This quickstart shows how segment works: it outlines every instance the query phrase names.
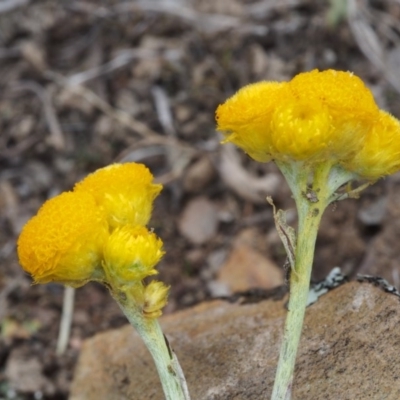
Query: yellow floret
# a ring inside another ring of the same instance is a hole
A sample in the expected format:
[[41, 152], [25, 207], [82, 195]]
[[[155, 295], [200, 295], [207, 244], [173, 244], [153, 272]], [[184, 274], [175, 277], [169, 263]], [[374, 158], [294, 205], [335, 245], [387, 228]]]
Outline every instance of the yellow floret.
[[91, 193], [95, 198], [99, 206], [103, 208], [107, 215], [109, 224], [113, 228], [126, 224], [135, 225], [146, 225], [150, 218], [154, 199], [162, 189], [162, 185], [152, 183], [153, 177], [149, 170], [143, 164], [131, 163], [124, 164], [113, 164], [107, 167], [100, 169], [89, 175], [82, 181], [76, 184], [74, 191], [79, 192], [83, 191]]
[[321, 160], [329, 155], [330, 147], [332, 143], [332, 119], [329, 114], [329, 110], [317, 101], [309, 102], [290, 99], [285, 104], [277, 108], [272, 118], [271, 125], [271, 140], [275, 149], [274, 158], [277, 160], [289, 161], [287, 160]]
[[[315, 97], [321, 100], [330, 110], [334, 114], [340, 114], [344, 111], [351, 116], [369, 115], [371, 113], [375, 113], [378, 109], [371, 92], [365, 85], [362, 80], [352, 73], [343, 71], [331, 70], [320, 71], [314, 69], [313, 71], [301, 73], [295, 76], [290, 82], [290, 88], [298, 98], [301, 98], [310, 100]], [[349, 116], [342, 115], [343, 119]]]
[[47, 201], [38, 212], [24, 227], [18, 239], [18, 254], [20, 263], [24, 270], [31, 274], [36, 283], [58, 282], [68, 284], [72, 286], [79, 286], [90, 280], [96, 268], [101, 266], [101, 248], [108, 234], [108, 229], [105, 217], [98, 208], [94, 199], [90, 194], [65, 192]]
[[362, 149], [350, 162], [345, 165], [346, 168], [357, 173], [363, 178], [370, 180], [376, 180], [383, 176], [391, 174], [400, 170], [400, 121], [385, 111], [380, 111], [378, 120], [373, 126], [365, 141]]
[[273, 113], [278, 105], [283, 104], [288, 94], [286, 87], [284, 83], [270, 82], [260, 82], [245, 86], [223, 104], [219, 106], [216, 112], [217, 129], [223, 132], [226, 136], [225, 142], [231, 142], [241, 148], [253, 158], [258, 161], [262, 162], [266, 162], [271, 160], [275, 152], [271, 138], [271, 121]]
[[157, 273], [154, 267], [159, 261], [164, 253], [162, 249], [163, 243], [155, 234], [149, 231], [144, 227], [140, 226], [134, 227], [127, 225], [120, 228], [116, 228], [110, 235], [104, 249], [104, 256], [103, 267], [107, 277], [110, 282], [120, 282], [141, 281], [146, 277]]
[[319, 100], [329, 111], [333, 130], [332, 135], [333, 139], [330, 144], [331, 158], [335, 157], [339, 160], [344, 160], [353, 156], [361, 148], [363, 140], [376, 120], [379, 110], [374, 100], [372, 93], [365, 85], [360, 78], [349, 72], [330, 70], [322, 71], [314, 70], [309, 72], [301, 73], [296, 76], [289, 82], [290, 88], [293, 92], [296, 98], [311, 103]]
[[170, 288], [163, 283], [158, 281], [151, 281], [145, 288], [144, 295], [144, 299], [143, 314], [148, 318], [157, 318], [161, 316], [162, 312], [162, 308], [167, 304], [167, 300], [169, 289]]

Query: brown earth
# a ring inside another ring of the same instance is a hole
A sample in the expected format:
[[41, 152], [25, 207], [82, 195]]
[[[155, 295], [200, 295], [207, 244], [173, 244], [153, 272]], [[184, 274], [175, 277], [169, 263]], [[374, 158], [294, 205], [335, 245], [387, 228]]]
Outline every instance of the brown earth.
[[[15, 252], [15, 241], [23, 225], [46, 199], [67, 189], [89, 172], [116, 161], [136, 161], [145, 163], [165, 188], [157, 200], [151, 225], [164, 241], [167, 253], [159, 267], [161, 279], [171, 285], [170, 301], [164, 313], [170, 313], [214, 296], [222, 295], [239, 286], [225, 280], [227, 264], [234, 265], [230, 252], [238, 252], [251, 273], [252, 260], [262, 258], [275, 275], [286, 259], [274, 227], [271, 208], [263, 200], [271, 193], [278, 208], [291, 209], [290, 222], [295, 222], [293, 203], [288, 190], [273, 164], [258, 164], [228, 147], [221, 148], [214, 121], [215, 108], [242, 85], [259, 80], [284, 80], [303, 70], [332, 68], [354, 71], [372, 89], [380, 106], [400, 117], [400, 81], [395, 72], [400, 69], [400, 2], [391, 0], [359, 2], [336, 0], [329, 2], [295, 0], [290, 2], [213, 0], [171, 1], [43, 1], [16, 0], [0, 3], [0, 325], [0, 399], [67, 399], [73, 371], [83, 340], [98, 332], [126, 324], [125, 319], [104, 288], [91, 283], [77, 290], [72, 332], [67, 351], [61, 357], [54, 354], [64, 291], [60, 285], [30, 286], [31, 279], [19, 268]], [[367, 188], [359, 200], [345, 200], [326, 211], [318, 240], [313, 278], [319, 279], [336, 265], [353, 278], [357, 273], [380, 275], [398, 287], [400, 278], [400, 177], [399, 173]]]

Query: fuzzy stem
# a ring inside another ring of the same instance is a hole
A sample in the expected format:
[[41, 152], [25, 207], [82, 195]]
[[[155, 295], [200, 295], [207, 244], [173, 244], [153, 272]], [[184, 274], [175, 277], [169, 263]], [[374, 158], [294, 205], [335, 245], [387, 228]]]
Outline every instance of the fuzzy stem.
[[310, 280], [316, 239], [320, 222], [323, 212], [328, 204], [330, 192], [327, 183], [327, 179], [331, 165], [321, 165], [313, 171], [314, 175], [313, 183], [311, 188], [313, 197], [306, 196], [311, 193], [307, 183], [308, 178], [304, 168], [298, 168], [299, 174], [292, 173], [295, 169], [291, 168], [288, 175], [289, 165], [278, 165], [288, 181], [291, 188], [296, 187], [296, 191], [292, 189], [299, 215], [297, 240], [295, 256], [295, 266], [290, 278], [290, 294], [287, 317], [285, 323], [283, 340], [281, 346], [280, 355], [271, 400], [289, 400], [291, 396], [294, 369], [298, 346], [300, 340], [309, 290]]
[[112, 294], [130, 323], [136, 330], [144, 342], [152, 356], [156, 366], [159, 375], [166, 400], [191, 400], [183, 373], [176, 356], [173, 352], [166, 340], [157, 319], [146, 318], [137, 304], [129, 289], [120, 291], [112, 290]]
[[290, 399], [296, 355], [301, 334], [306, 305], [308, 296], [310, 279], [316, 238], [320, 219], [321, 211], [316, 216], [312, 213], [314, 208], [310, 208], [309, 212], [305, 215], [299, 216], [298, 239], [296, 249], [295, 273], [292, 273], [290, 279], [290, 295], [287, 315], [284, 330], [284, 334], [272, 397], [271, 400], [286, 400]]

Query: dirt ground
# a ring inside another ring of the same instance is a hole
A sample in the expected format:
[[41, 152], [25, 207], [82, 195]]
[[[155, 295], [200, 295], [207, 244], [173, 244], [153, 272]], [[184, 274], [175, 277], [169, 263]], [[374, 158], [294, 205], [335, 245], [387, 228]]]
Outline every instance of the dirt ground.
[[[83, 340], [98, 332], [123, 325], [126, 320], [105, 289], [97, 284], [89, 284], [77, 290], [72, 330], [67, 351], [60, 357], [55, 352], [64, 288], [55, 284], [31, 286], [31, 280], [17, 264], [15, 242], [22, 226], [46, 199], [68, 189], [89, 172], [116, 161], [145, 162], [165, 188], [157, 200], [151, 225], [163, 240], [167, 254], [159, 265], [160, 279], [171, 285], [170, 300], [165, 312], [169, 313], [211, 297], [241, 289], [238, 275], [221, 273], [221, 268], [229, 269], [238, 256], [247, 274], [262, 259], [279, 278], [262, 283], [265, 288], [282, 281], [284, 251], [274, 228], [271, 207], [265, 203], [266, 194], [272, 195], [277, 206], [289, 210], [289, 221], [295, 223], [293, 203], [286, 185], [273, 164], [259, 164], [227, 146], [222, 148], [215, 128], [214, 113], [217, 106], [244, 84], [260, 80], [286, 80], [302, 70], [334, 68], [353, 71], [369, 85], [381, 107], [400, 118], [400, 2], [396, 0], [365, 1], [347, 0], [319, 1], [315, 0], [259, 1], [219, 0], [53, 1], [6, 0], [0, 5], [0, 399], [67, 399], [73, 371]], [[321, 279], [336, 265], [352, 278], [358, 273], [380, 275], [399, 288], [400, 280], [400, 178], [399, 173], [379, 182], [365, 191], [359, 200], [345, 200], [326, 211], [318, 240], [313, 278]]]

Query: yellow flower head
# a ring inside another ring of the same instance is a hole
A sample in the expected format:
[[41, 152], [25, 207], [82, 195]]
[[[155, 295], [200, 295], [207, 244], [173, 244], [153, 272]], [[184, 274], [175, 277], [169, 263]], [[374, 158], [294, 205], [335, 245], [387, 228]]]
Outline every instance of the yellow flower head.
[[316, 102], [320, 102], [329, 110], [329, 114], [331, 118], [332, 139], [329, 147], [330, 152], [329, 156], [334, 157], [341, 161], [351, 157], [359, 151], [365, 137], [377, 118], [379, 110], [374, 100], [372, 93], [365, 85], [360, 78], [349, 72], [330, 70], [323, 71], [313, 70], [313, 71], [299, 74], [292, 79], [289, 83], [290, 87], [296, 98], [305, 100], [310, 103]]
[[140, 226], [133, 227], [128, 225], [116, 229], [111, 233], [105, 246], [103, 256], [104, 256], [103, 267], [106, 275], [109, 281], [125, 282], [136, 281], [141, 281], [146, 277], [157, 273], [154, 267], [159, 261], [164, 253], [162, 249], [163, 243], [156, 235], [148, 230], [144, 227]]
[[274, 158], [278, 160], [307, 160], [320, 159], [326, 156], [329, 151], [332, 140], [332, 119], [327, 108], [321, 103], [317, 101], [309, 103], [304, 100], [290, 99], [282, 106], [277, 107], [271, 119], [271, 139], [274, 146]]
[[218, 107], [216, 113], [217, 129], [227, 134], [225, 142], [231, 142], [240, 147], [254, 159], [261, 162], [267, 162], [271, 160], [275, 152], [271, 136], [271, 130], [270, 123], [277, 104], [282, 104], [289, 93], [284, 83], [270, 82], [261, 82], [245, 86], [223, 104]]
[[82, 181], [76, 184], [74, 190], [77, 192], [89, 192], [94, 196], [99, 206], [103, 208], [108, 216], [108, 221], [111, 227], [114, 228], [125, 224], [136, 225], [146, 225], [150, 219], [153, 201], [162, 189], [162, 185], [152, 183], [153, 177], [149, 170], [143, 164], [131, 163], [124, 164], [113, 164], [107, 167], [100, 169], [89, 175]]
[[345, 167], [346, 168], [357, 173], [360, 177], [371, 180], [376, 180], [385, 175], [388, 175], [400, 170], [400, 121], [385, 111], [380, 111], [378, 119], [372, 128], [364, 143], [363, 148], [356, 155]]
[[163, 283], [158, 281], [151, 281], [145, 288], [144, 295], [144, 299], [143, 314], [148, 318], [157, 318], [161, 316], [162, 312], [162, 308], [167, 304], [167, 300], [169, 289], [170, 288]]
[[225, 132], [227, 142], [232, 142], [240, 147], [256, 160], [264, 162], [272, 160], [294, 161], [307, 160], [318, 162], [327, 159], [342, 162], [353, 156], [361, 147], [364, 139], [377, 117], [378, 110], [372, 95], [359, 78], [350, 73], [332, 70], [320, 72], [316, 70], [298, 75], [291, 81], [282, 83], [270, 82], [262, 82], [246, 86], [217, 108], [216, 114], [218, 130]]
[[90, 280], [96, 268], [101, 266], [101, 258], [102, 246], [108, 234], [108, 228], [104, 216], [98, 208], [93, 197], [86, 193], [79, 193], [65, 192], [47, 201], [38, 212], [24, 227], [18, 239], [18, 254], [20, 263], [24, 270], [31, 274], [36, 283], [60, 282], [73, 286], [80, 286]]

